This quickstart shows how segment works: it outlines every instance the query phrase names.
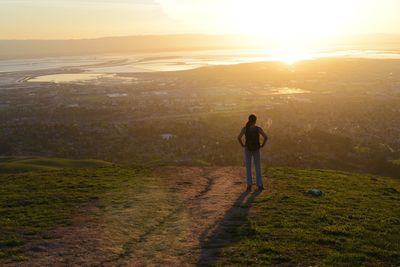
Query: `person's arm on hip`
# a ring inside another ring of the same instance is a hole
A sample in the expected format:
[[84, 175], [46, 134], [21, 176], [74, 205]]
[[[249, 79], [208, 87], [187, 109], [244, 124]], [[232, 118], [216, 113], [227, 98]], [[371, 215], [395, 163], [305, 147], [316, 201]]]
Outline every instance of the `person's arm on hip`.
[[242, 129], [239, 135], [238, 136], [238, 140], [241, 146], [244, 147], [245, 145], [244, 146], [242, 138], [245, 133], [245, 128], [242, 128]]
[[267, 141], [268, 141], [268, 137], [262, 128], [258, 128], [260, 129], [260, 133], [263, 137], [263, 141], [261, 145], [261, 147], [264, 147]]

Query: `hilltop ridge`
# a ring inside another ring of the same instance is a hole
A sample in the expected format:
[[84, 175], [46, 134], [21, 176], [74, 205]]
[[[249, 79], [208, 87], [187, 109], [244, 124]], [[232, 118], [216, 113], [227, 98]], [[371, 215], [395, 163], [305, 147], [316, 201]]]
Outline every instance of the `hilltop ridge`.
[[[0, 182], [4, 185], [0, 190], [0, 265], [17, 266], [23, 262], [35, 267], [55, 263], [85, 265], [113, 265], [117, 264], [206, 266], [231, 265], [274, 266], [301, 265], [327, 265], [331, 266], [366, 265], [391, 266], [399, 262], [400, 258], [398, 215], [400, 211], [400, 181], [390, 178], [326, 170], [302, 170], [287, 168], [269, 168], [265, 173], [267, 191], [244, 193], [244, 169], [240, 167], [226, 167], [154, 166], [150, 168], [115, 166], [27, 172], [16, 174], [0, 174]], [[325, 192], [323, 197], [310, 197], [303, 193], [312, 188], [317, 188]]]

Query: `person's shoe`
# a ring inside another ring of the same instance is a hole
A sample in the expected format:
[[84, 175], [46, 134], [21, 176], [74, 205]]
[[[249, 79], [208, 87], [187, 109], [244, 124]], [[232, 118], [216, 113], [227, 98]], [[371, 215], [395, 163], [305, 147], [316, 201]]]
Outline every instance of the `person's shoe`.
[[262, 186], [258, 186], [257, 190], [261, 192], [262, 191], [264, 190], [264, 187]]
[[252, 188], [252, 186], [250, 185], [248, 186], [247, 187], [246, 192], [251, 192]]

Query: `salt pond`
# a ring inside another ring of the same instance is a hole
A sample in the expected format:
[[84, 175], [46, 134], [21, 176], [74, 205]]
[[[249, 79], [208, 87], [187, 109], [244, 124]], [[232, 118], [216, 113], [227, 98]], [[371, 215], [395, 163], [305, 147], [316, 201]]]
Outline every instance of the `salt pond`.
[[[30, 71], [59, 69], [58, 70], [67, 68], [96, 73], [124, 73], [145, 72], [186, 70], [211, 65], [220, 65], [244, 63], [248, 63], [262, 61], [287, 61], [287, 55], [279, 53], [275, 51], [268, 51], [261, 49], [228, 49], [226, 50], [182, 51], [176, 52], [144, 53], [122, 54], [111, 54], [88, 56], [64, 57], [29, 59], [0, 60], [0, 72]], [[357, 58], [400, 59], [400, 52], [388, 50], [332, 50], [334, 51], [317, 52], [309, 52], [305, 58], [298, 58], [298, 60], [305, 59], [332, 58]]]
[[138, 80], [133, 77], [120, 77], [114, 74], [91, 73], [65, 73], [63, 74], [55, 74], [39, 76], [29, 79], [28, 82], [43, 82], [62, 83], [81, 82], [85, 82], [97, 80], [116, 80], [126, 82], [132, 82]]
[[105, 74], [87, 73], [74, 73], [72, 74], [56, 74], [39, 76], [32, 78], [27, 81], [32, 82], [46, 82], [61, 83], [78, 82], [95, 80], [101, 77], [107, 76]]
[[274, 95], [284, 95], [299, 94], [303, 94], [310, 93], [310, 91], [305, 90], [298, 88], [284, 87], [279, 88], [273, 89], [271, 94]]
[[[197, 51], [189, 51], [154, 53], [124, 54], [112, 55], [111, 54], [90, 56], [74, 57], [47, 58], [37, 59], [0, 60], [0, 73], [5, 72], [22, 72], [46, 70], [46, 73], [65, 72], [62, 74], [55, 74], [39, 76], [29, 79], [28, 82], [78, 83], [76, 82], [104, 82], [133, 83], [135, 79], [118, 76], [119, 73], [130, 73], [189, 70], [212, 65], [221, 65], [245, 63], [264, 61], [279, 61], [288, 63], [289, 59], [272, 51], [250, 49], [248, 50], [219, 50]], [[373, 50], [335, 50], [337, 51], [317, 52], [311, 52], [305, 59], [309, 60], [321, 58], [349, 58], [400, 59], [400, 55], [399, 51]], [[3, 76], [2, 83], [9, 83], [26, 81], [25, 76], [10, 79], [12, 80], [7, 82], [7, 76]], [[66, 73], [73, 71], [78, 73]], [[291, 94], [300, 92], [291, 92]]]

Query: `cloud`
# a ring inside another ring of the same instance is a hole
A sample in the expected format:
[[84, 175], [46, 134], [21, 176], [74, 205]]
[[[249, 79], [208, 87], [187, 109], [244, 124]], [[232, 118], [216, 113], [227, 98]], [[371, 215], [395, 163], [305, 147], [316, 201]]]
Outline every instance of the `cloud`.
[[162, 8], [167, 16], [189, 27], [195, 31], [202, 32], [209, 32], [214, 29], [218, 32], [228, 24], [227, 17], [223, 15], [224, 10], [229, 9], [236, 0], [203, 0], [199, 1], [191, 0], [155, 0]]
[[63, 3], [67, 2], [72, 3], [92, 3], [96, 4], [101, 3], [109, 3], [107, 4], [114, 3], [119, 3], [140, 4], [155, 4], [155, 0], [0, 0], [0, 3], [37, 3], [41, 2], [52, 3]]
[[0, 25], [7, 25], [0, 33], [0, 39], [50, 39], [83, 38], [120, 35], [145, 34], [157, 34], [175, 32], [180, 29], [175, 22], [165, 15], [159, 4], [152, 0], [35, 0], [0, 0]]
[[173, 17], [181, 18], [185, 18], [194, 16], [195, 18], [202, 17], [209, 17], [219, 14], [225, 8], [229, 8], [230, 4], [236, 0], [227, 1], [229, 0], [203, 0], [199, 1], [189, 0], [155, 0], [155, 2], [161, 5], [165, 12], [169, 15]]
[[261, 33], [273, 36], [285, 34], [306, 36], [309, 32], [311, 35], [318, 31], [328, 33], [335, 30], [350, 19], [353, 19], [357, 9], [366, 0], [337, 0], [333, 1], [311, 0], [197, 0], [154, 0], [160, 5], [168, 16], [199, 31], [212, 32], [232, 32], [253, 33], [257, 34]]

